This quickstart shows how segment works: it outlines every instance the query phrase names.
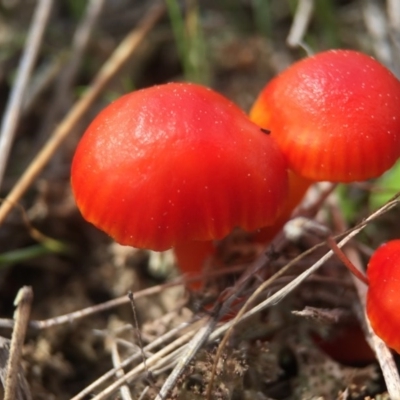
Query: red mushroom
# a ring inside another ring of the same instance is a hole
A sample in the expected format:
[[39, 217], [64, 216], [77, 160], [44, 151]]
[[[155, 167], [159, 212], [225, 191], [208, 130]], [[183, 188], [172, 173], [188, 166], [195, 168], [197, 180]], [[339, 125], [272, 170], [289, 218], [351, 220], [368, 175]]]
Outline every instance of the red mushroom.
[[[260, 244], [265, 245], [270, 242], [288, 220], [290, 217], [294, 208], [298, 205], [312, 182], [288, 170], [289, 186], [288, 195], [283, 204], [283, 208], [278, 217], [274, 222], [251, 233], [245, 238], [250, 243], [255, 245]], [[204, 268], [207, 263], [212, 263], [213, 268], [226, 266], [223, 260], [220, 260], [217, 254], [214, 241], [193, 241], [186, 243], [181, 243], [174, 247], [174, 253], [180, 270], [189, 277], [204, 272]], [[264, 111], [266, 106], [261, 96], [253, 106], [259, 112], [250, 114], [251, 120], [262, 128], [269, 125], [268, 113]], [[190, 289], [197, 290], [202, 287], [204, 282], [198, 281], [189, 285]], [[234, 262], [243, 263], [244, 260], [240, 257]], [[251, 262], [247, 258], [246, 262]]]
[[78, 146], [72, 163], [71, 182], [77, 205], [85, 219], [106, 232], [121, 244], [156, 250], [164, 250], [184, 241], [220, 239], [237, 226], [250, 231], [273, 222], [278, 215], [287, 192], [287, 175], [285, 161], [277, 145], [234, 104], [212, 90], [195, 84], [171, 83], [137, 91], [122, 97], [103, 110], [89, 126]]
[[[253, 237], [253, 241], [266, 243], [271, 240], [287, 220], [304, 195], [312, 181], [348, 182], [376, 177], [392, 166], [400, 154], [400, 83], [393, 74], [371, 57], [357, 52], [345, 50], [334, 50], [318, 54], [296, 63], [274, 79], [264, 88], [250, 111], [250, 119], [261, 127], [269, 130], [287, 158], [289, 166], [294, 172], [289, 174], [290, 179], [288, 199], [279, 218], [273, 225], [262, 228]], [[204, 262], [204, 258], [212, 255], [213, 247], [202, 243], [196, 243], [191, 246], [196, 248], [196, 258], [187, 257], [186, 249], [180, 247], [177, 251], [178, 261], [185, 271], [199, 268]]]
[[294, 172], [314, 181], [326, 180], [334, 182], [346, 182], [359, 181], [379, 176], [393, 165], [400, 155], [400, 83], [392, 73], [373, 58], [358, 52], [346, 50], [330, 50], [305, 59], [294, 64], [271, 81], [261, 93], [251, 112], [251, 119], [255, 121], [262, 120], [265, 124], [287, 158], [289, 166]]
[[392, 240], [381, 246], [375, 251], [370, 260], [368, 266], [367, 273], [369, 284], [367, 295], [367, 314], [372, 327], [374, 331], [386, 344], [397, 352], [400, 353], [400, 271], [400, 240]]
[[[241, 239], [245, 241], [245, 245], [257, 247], [260, 245], [266, 246], [275, 236], [291, 216], [293, 210], [300, 202], [311, 183], [308, 179], [303, 178], [295, 174], [290, 169], [288, 175], [289, 189], [287, 197], [282, 203], [283, 208], [278, 217], [273, 223], [252, 232], [247, 235], [241, 235]], [[206, 264], [212, 264], [213, 269], [229, 266], [218, 256], [216, 249], [216, 244], [212, 241], [194, 241], [190, 242], [177, 244], [174, 248], [174, 253], [180, 270], [188, 276], [198, 275], [202, 273]], [[192, 290], [198, 290], [202, 287], [204, 282], [198, 281], [188, 285]], [[244, 258], [240, 257], [232, 261], [234, 264], [238, 263], [251, 262], [248, 256]], [[252, 252], [253, 259], [258, 252]], [[263, 124], [256, 123], [261, 126]]]
[[[294, 64], [271, 81], [263, 90], [256, 101], [250, 113], [251, 118], [271, 131], [271, 136], [276, 140], [287, 159], [289, 167], [295, 174], [314, 181], [349, 182], [377, 177], [393, 165], [400, 155], [400, 83], [391, 72], [371, 57], [358, 52], [346, 50], [330, 50], [305, 59]], [[289, 193], [289, 200], [296, 196]]]

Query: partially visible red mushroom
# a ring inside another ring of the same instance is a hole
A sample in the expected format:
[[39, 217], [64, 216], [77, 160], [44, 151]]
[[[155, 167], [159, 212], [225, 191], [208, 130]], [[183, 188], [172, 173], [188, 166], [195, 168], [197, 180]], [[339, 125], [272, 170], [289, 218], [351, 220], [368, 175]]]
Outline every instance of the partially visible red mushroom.
[[298, 174], [314, 181], [350, 182], [364, 180], [379, 176], [393, 165], [400, 155], [400, 83], [392, 73], [373, 58], [358, 52], [347, 50], [330, 50], [302, 60], [294, 64], [272, 80], [260, 94], [250, 114], [252, 120], [265, 122], [264, 128], [271, 130], [271, 135], [277, 142], [288, 160], [289, 168]]
[[71, 179], [73, 192], [79, 209], [87, 220], [110, 235], [121, 244], [156, 250], [165, 250], [185, 241], [220, 239], [237, 226], [249, 231], [270, 224], [277, 218], [287, 193], [287, 173], [284, 158], [275, 142], [256, 125], [234, 104], [214, 91], [195, 84], [171, 83], [137, 91], [122, 97], [103, 110], [89, 126], [77, 148], [72, 165]]
[[381, 246], [375, 251], [370, 260], [368, 266], [367, 273], [369, 284], [367, 295], [367, 312], [368, 318], [375, 333], [391, 348], [400, 354], [400, 240], [392, 240]]
[[342, 364], [352, 366], [363, 366], [376, 361], [375, 354], [367, 342], [363, 331], [357, 323], [354, 322], [338, 326], [332, 337], [324, 338], [316, 334], [311, 335], [313, 340], [321, 350], [334, 360]]

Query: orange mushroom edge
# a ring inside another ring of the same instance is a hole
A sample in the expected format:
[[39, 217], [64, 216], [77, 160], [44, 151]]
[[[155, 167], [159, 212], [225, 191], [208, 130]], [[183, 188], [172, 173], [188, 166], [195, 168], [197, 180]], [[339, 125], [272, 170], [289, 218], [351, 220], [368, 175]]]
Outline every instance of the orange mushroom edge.
[[282, 208], [288, 189], [288, 180], [285, 160], [273, 139], [247, 118], [246, 114], [226, 98], [212, 90], [196, 84], [182, 83], [170, 83], [136, 91], [123, 96], [101, 111], [87, 129], [78, 145], [72, 164], [71, 183], [77, 205], [84, 218], [122, 244], [159, 251], [171, 248], [178, 244], [194, 240], [203, 241], [221, 239], [237, 226], [249, 232], [274, 222]]

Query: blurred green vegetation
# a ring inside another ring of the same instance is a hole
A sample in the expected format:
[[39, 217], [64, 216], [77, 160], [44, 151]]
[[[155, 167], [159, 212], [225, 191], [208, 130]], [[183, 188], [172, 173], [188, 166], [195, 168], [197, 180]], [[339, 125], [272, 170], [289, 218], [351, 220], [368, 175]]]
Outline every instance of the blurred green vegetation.
[[182, 65], [186, 81], [198, 83], [206, 85], [209, 84], [209, 69], [206, 43], [203, 32], [201, 22], [200, 8], [197, 0], [191, 0], [186, 2], [187, 8], [185, 15], [183, 14], [178, 0], [166, 0], [168, 12], [178, 52]]
[[371, 210], [375, 210], [383, 205], [389, 201], [396, 193], [400, 191], [400, 161], [398, 161], [393, 167], [378, 179], [374, 183], [374, 188], [371, 192], [369, 198], [369, 206]]

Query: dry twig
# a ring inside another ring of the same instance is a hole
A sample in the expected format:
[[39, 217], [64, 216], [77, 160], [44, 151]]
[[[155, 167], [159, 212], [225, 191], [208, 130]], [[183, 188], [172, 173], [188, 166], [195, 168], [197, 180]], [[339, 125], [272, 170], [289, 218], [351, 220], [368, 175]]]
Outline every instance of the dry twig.
[[9, 360], [7, 364], [7, 371], [5, 383], [5, 389], [4, 400], [16, 400], [16, 388], [20, 366], [22, 350], [28, 324], [33, 296], [33, 290], [29, 287], [23, 287], [18, 293], [15, 302], [17, 308], [15, 314], [15, 326], [12, 335]]
[[[124, 372], [121, 367], [121, 359], [118, 350], [118, 346], [116, 340], [113, 338], [111, 338], [112, 343], [111, 344], [111, 351], [113, 364], [116, 369], [117, 367], [116, 376], [118, 378], [120, 378], [124, 376]], [[124, 400], [132, 400], [131, 394], [128, 386], [127, 385], [123, 385], [120, 389], [121, 399]]]
[[393, 68], [393, 62], [392, 47], [389, 40], [388, 23], [384, 8], [382, 6], [381, 2], [374, 0], [362, 0], [363, 7], [362, 8], [364, 20], [372, 42], [373, 48], [378, 60], [390, 68]]
[[0, 206], [0, 225], [14, 206], [19, 200], [47, 163], [64, 140], [80, 120], [110, 81], [137, 49], [138, 47], [164, 13], [164, 6], [159, 4], [150, 9], [140, 23], [121, 43], [100, 70], [90, 86], [82, 97], [74, 106], [63, 120], [58, 126], [46, 144], [25, 171], [11, 191]]
[[13, 87], [5, 112], [2, 122], [0, 136], [0, 188], [1, 186], [11, 147], [16, 130], [23, 105], [27, 87], [39, 50], [45, 28], [46, 27], [53, 1], [51, 0], [40, 0], [37, 5], [32, 21], [31, 27], [28, 33], [24, 51], [17, 73], [16, 81]]
[[83, 56], [88, 45], [93, 30], [104, 6], [104, 0], [90, 0], [86, 6], [86, 10], [75, 32], [72, 42], [69, 60], [65, 66], [59, 78], [54, 98], [42, 124], [42, 135], [45, 136], [58, 120], [60, 115], [65, 109], [69, 108], [72, 101], [72, 90], [73, 84], [82, 61]]
[[[37, 330], [47, 329], [54, 326], [70, 323], [82, 318], [126, 304], [130, 301], [127, 296], [123, 296], [94, 306], [91, 306], [81, 310], [40, 321], [29, 321], [29, 328]], [[177, 279], [177, 280], [164, 284], [151, 287], [135, 293], [135, 299], [159, 293], [169, 287], [183, 284], [182, 279]], [[0, 319], [0, 327], [5, 328], [13, 328], [14, 324], [14, 321], [10, 319]]]
[[312, 18], [314, 7], [314, 0], [299, 0], [295, 15], [286, 41], [290, 47], [296, 47], [301, 46], [306, 50], [308, 54], [312, 54], [311, 50], [307, 47], [303, 41], [304, 36], [306, 33], [309, 24]]
[[[86, 388], [75, 396], [72, 400], [80, 400], [87, 396], [100, 385], [104, 384], [107, 380], [113, 378], [118, 370], [141, 358], [141, 352], [138, 352], [133, 355], [129, 357], [120, 364], [119, 368], [115, 368], [109, 371]], [[148, 352], [158, 347], [163, 346], [169, 341], [177, 336], [181, 331], [185, 330], [191, 326], [193, 322], [185, 322], [163, 335], [158, 338], [154, 341], [143, 348], [143, 352]], [[121, 386], [125, 381], [123, 379]]]

